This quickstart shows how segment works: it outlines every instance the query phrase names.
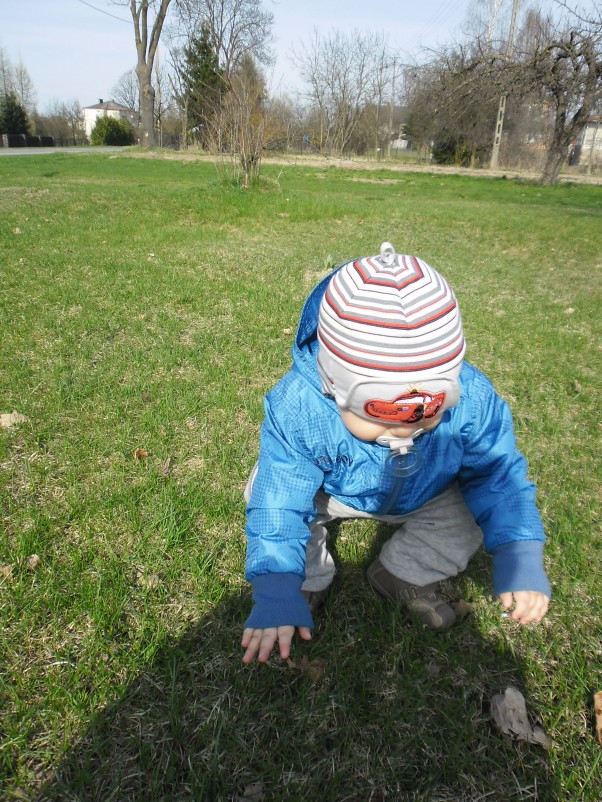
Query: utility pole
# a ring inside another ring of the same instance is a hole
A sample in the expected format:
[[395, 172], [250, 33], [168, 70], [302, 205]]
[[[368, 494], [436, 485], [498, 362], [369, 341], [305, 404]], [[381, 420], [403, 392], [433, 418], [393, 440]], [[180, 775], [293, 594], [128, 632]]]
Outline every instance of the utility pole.
[[393, 64], [392, 81], [391, 97], [389, 111], [389, 130], [387, 154], [388, 161], [391, 159], [391, 142], [393, 126], [393, 114], [395, 94], [396, 68], [396, 57], [394, 57], [392, 63]]
[[[490, 169], [494, 169], [498, 168], [500, 144], [502, 135], [507, 96], [503, 93], [500, 98], [490, 164]], [[506, 58], [509, 60], [512, 55], [518, 10], [519, 0], [513, 0], [513, 4], [511, 21], [509, 37], [506, 50]]]

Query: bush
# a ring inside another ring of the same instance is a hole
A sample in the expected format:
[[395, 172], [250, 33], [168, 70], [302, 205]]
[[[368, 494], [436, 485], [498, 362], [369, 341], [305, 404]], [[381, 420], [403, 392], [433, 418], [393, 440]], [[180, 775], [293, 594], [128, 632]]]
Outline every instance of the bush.
[[441, 165], [470, 166], [471, 162], [471, 150], [468, 142], [463, 136], [457, 136], [452, 135], [436, 139], [433, 145], [432, 152], [433, 158], [436, 163]]
[[91, 133], [91, 145], [130, 145], [134, 144], [134, 135], [132, 126], [129, 121], [115, 118], [110, 116], [103, 116], [98, 119]]

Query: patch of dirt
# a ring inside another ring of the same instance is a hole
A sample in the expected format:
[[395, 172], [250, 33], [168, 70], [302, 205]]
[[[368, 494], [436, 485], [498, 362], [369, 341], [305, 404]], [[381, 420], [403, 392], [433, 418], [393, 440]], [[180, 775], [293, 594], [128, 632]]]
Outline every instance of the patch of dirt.
[[[400, 163], [385, 161], [378, 162], [357, 158], [336, 158], [314, 155], [310, 156], [296, 155], [281, 155], [265, 155], [262, 160], [264, 164], [276, 164], [280, 165], [337, 168], [360, 171], [381, 169], [401, 173], [425, 173], [447, 175], [459, 175], [486, 178], [504, 178], [522, 180], [538, 181], [541, 175], [541, 171], [531, 171], [508, 168], [495, 170], [476, 168], [450, 167], [430, 164]], [[147, 151], [122, 151], [118, 157], [160, 159], [182, 161], [216, 161], [213, 156], [192, 151], [159, 151], [155, 150]], [[602, 175], [588, 175], [567, 169], [560, 174], [559, 183], [576, 183], [602, 185]], [[389, 179], [383, 179], [381, 183]]]

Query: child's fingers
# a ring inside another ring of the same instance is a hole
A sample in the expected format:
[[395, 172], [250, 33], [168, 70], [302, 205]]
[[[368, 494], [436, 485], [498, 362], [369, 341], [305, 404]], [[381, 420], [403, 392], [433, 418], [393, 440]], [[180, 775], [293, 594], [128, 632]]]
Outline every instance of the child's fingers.
[[281, 659], [287, 659], [290, 654], [290, 649], [292, 638], [294, 634], [294, 627], [290, 626], [284, 626], [278, 628], [277, 632], [279, 644], [279, 651]]
[[514, 601], [513, 594], [511, 592], [503, 593], [498, 596], [504, 608], [507, 610], [511, 608]]
[[538, 592], [526, 591], [518, 591], [513, 594], [515, 605], [511, 615], [512, 619], [523, 624], [527, 624], [540, 621], [545, 615], [547, 611], [549, 603], [549, 598], [544, 594]]
[[312, 636], [312, 633], [310, 628], [306, 627], [299, 627], [299, 634], [302, 639], [307, 640], [311, 640]]
[[247, 664], [251, 662], [258, 652], [258, 662], [265, 662], [268, 658], [270, 652], [277, 638], [277, 628], [255, 629], [246, 628], [243, 633], [242, 647], [246, 649], [243, 659], [243, 663]]
[[242, 636], [241, 646], [246, 649], [250, 642], [253, 634], [255, 630], [252, 628], [245, 628], [243, 632], [243, 638]]

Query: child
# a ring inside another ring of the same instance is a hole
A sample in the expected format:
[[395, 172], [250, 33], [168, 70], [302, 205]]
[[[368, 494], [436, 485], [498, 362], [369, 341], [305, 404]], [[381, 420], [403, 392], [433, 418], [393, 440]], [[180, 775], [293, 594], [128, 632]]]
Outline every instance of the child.
[[397, 254], [389, 243], [383, 243], [379, 256], [349, 261], [319, 283], [305, 303], [293, 348], [293, 367], [266, 397], [259, 458], [246, 489], [248, 550], [246, 575], [253, 587], [254, 604], [243, 634], [244, 662], [266, 661], [277, 640], [281, 658], [287, 659], [295, 627], [303, 639], [310, 640], [314, 612], [325, 599], [336, 568], [326, 547], [326, 523], [338, 518], [369, 518], [399, 525], [367, 572], [367, 580], [379, 594], [397, 603], [420, 624], [441, 632], [455, 623], [455, 612], [438, 593], [438, 583], [462, 571], [482, 542], [493, 557], [493, 586], [510, 618], [525, 624], [541, 620], [549, 607], [550, 589], [543, 565], [544, 530], [535, 503], [535, 489], [526, 476], [526, 460], [516, 447], [510, 410], [497, 395], [487, 378], [464, 360], [465, 346], [461, 318], [454, 293], [441, 275], [418, 257]]

